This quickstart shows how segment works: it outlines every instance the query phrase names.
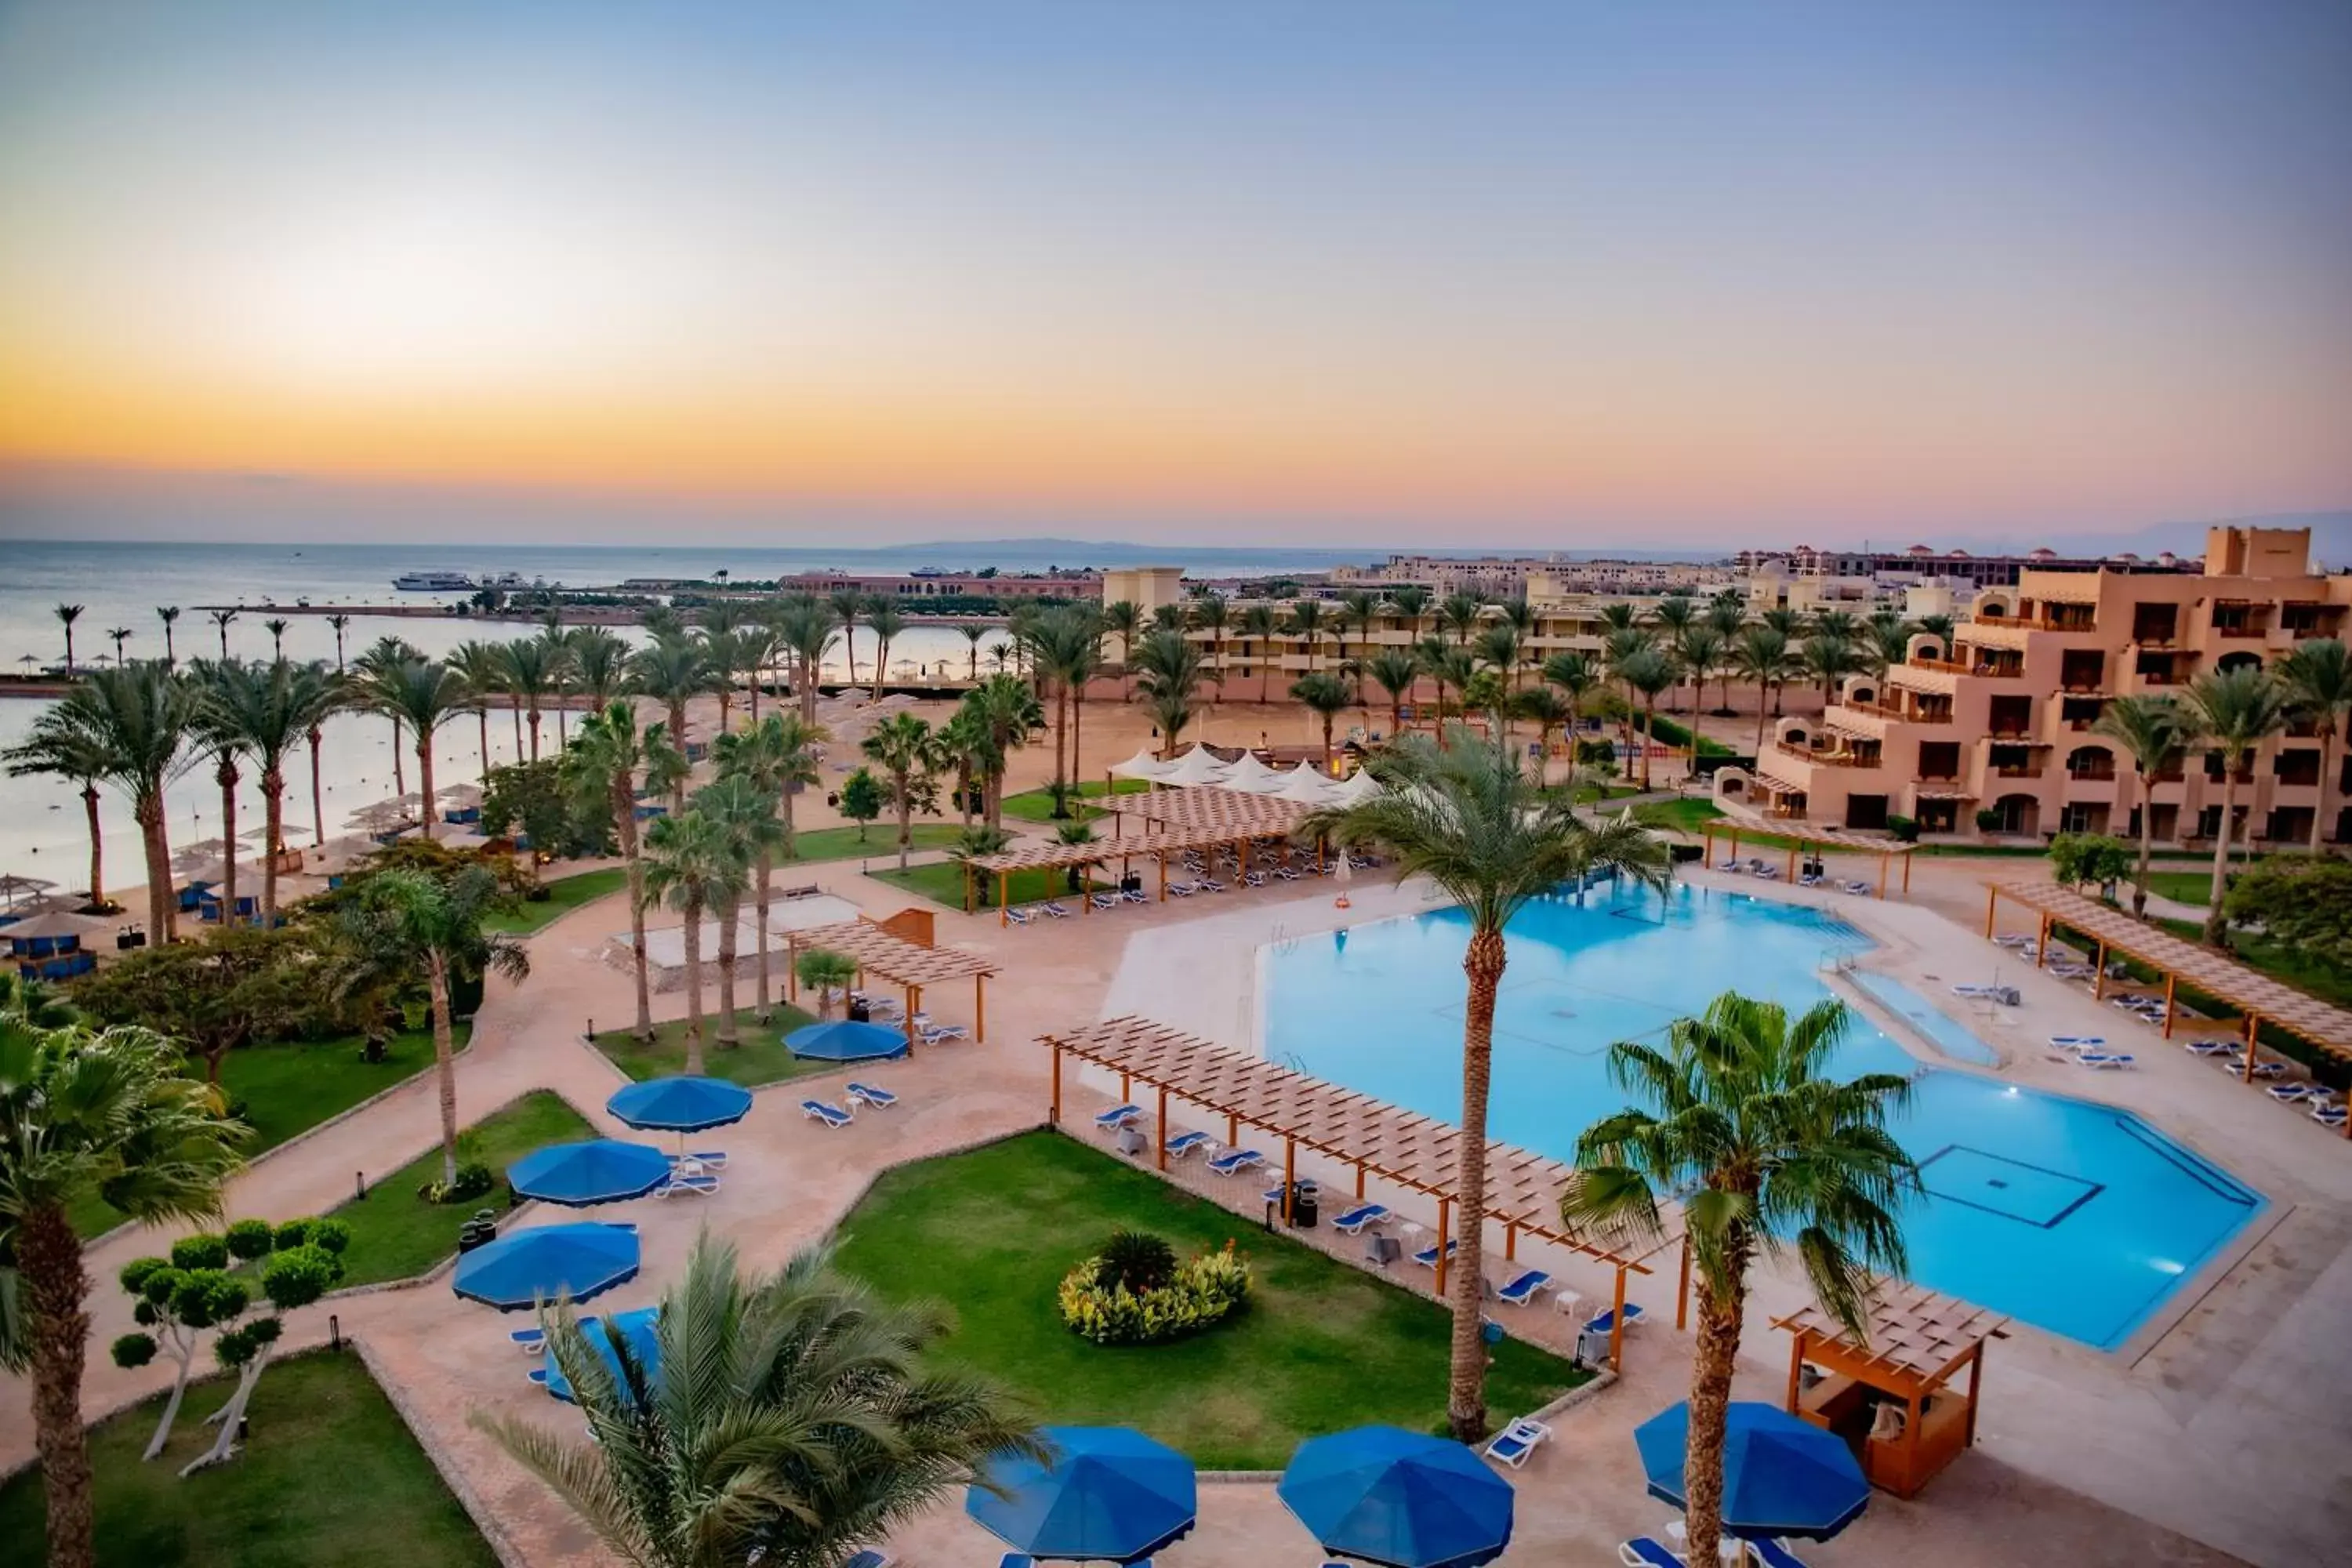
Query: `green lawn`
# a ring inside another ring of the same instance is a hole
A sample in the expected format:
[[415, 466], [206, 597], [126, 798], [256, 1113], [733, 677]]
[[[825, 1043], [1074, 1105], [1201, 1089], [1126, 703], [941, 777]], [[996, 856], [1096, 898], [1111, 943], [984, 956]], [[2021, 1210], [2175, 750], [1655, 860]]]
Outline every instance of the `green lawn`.
[[[89, 1438], [95, 1477], [96, 1559], [102, 1568], [164, 1568], [236, 1564], [240, 1568], [371, 1568], [393, 1561], [406, 1568], [494, 1568], [498, 1560], [356, 1355], [317, 1352], [272, 1363], [260, 1379], [249, 1405], [253, 1441], [236, 1460], [182, 1481], [177, 1469], [209, 1446], [214, 1432], [201, 1421], [226, 1394], [232, 1381], [219, 1376], [192, 1386], [166, 1452], [149, 1464], [139, 1458], [160, 1413], [162, 1395], [97, 1425]], [[0, 1486], [0, 1562], [29, 1566], [43, 1560], [45, 1512], [37, 1469], [28, 1468]]]
[[2149, 890], [2154, 894], [2183, 903], [2201, 907], [2209, 905], [2211, 888], [2210, 866], [2202, 870], [2151, 871], [2148, 880]]
[[[878, 820], [869, 826], [861, 840], [859, 828], [853, 825], [796, 833], [793, 860], [779, 862], [779, 869], [793, 865], [866, 857], [896, 858], [897, 833], [895, 820]], [[910, 827], [911, 846], [916, 851], [945, 847], [956, 842], [962, 830], [956, 824], [916, 822]]]
[[584, 904], [625, 889], [628, 878], [625, 868], [608, 868], [548, 880], [542, 884], [549, 896], [546, 900], [525, 901], [514, 911], [495, 913], [484, 921], [486, 928], [512, 934], [530, 934]]
[[[452, 1205], [429, 1205], [416, 1196], [420, 1185], [441, 1177], [441, 1153], [437, 1144], [389, 1176], [372, 1173], [368, 1196], [347, 1200], [331, 1212], [352, 1226], [352, 1237], [345, 1257], [345, 1287], [406, 1279], [424, 1273], [455, 1251], [457, 1229], [477, 1208], [499, 1205], [496, 1195]], [[461, 1159], [479, 1159], [501, 1178], [508, 1164], [544, 1144], [590, 1136], [593, 1129], [566, 1101], [550, 1090], [537, 1090], [461, 1133]]]
[[[2229, 933], [2232, 955], [2243, 963], [2286, 984], [2338, 1006], [2352, 1007], [2352, 974], [2338, 967], [2307, 959], [2248, 931], [2233, 930]], [[2202, 941], [2202, 926], [2199, 921], [2158, 919], [2155, 923], [2175, 935], [2193, 942]], [[2200, 1011], [2214, 1014], [2231, 1014], [2232, 1010], [2217, 1004], [2200, 1007]]]
[[[249, 1160], [428, 1068], [434, 1059], [430, 1031], [403, 1032], [389, 1040], [384, 1062], [364, 1062], [357, 1036], [316, 1042], [269, 1042], [235, 1048], [224, 1061], [221, 1080], [224, 1094], [254, 1129], [254, 1136], [240, 1151]], [[76, 1227], [85, 1237], [99, 1235], [122, 1222], [122, 1215], [93, 1195], [72, 1209]], [[461, 1021], [456, 1026], [456, 1047], [464, 1047], [471, 1026]]]
[[[1045, 822], [1054, 820], [1052, 796], [1046, 789], [1038, 788], [1006, 796], [1001, 803], [1003, 816], [1027, 821]], [[1117, 782], [1116, 793], [1122, 795], [1145, 793], [1151, 787], [1150, 780], [1121, 779]], [[1100, 798], [1110, 793], [1106, 781], [1087, 781], [1077, 787], [1082, 797]], [[1107, 815], [1103, 810], [1080, 805], [1073, 815], [1075, 820], [1092, 820]]]
[[[740, 1044], [732, 1049], [719, 1047], [715, 1037], [716, 1014], [707, 1019], [705, 1074], [754, 1088], [809, 1073], [828, 1070], [839, 1064], [804, 1061], [791, 1055], [782, 1044], [782, 1035], [813, 1020], [813, 1014], [779, 1003], [768, 1026], [758, 1025], [754, 1008], [738, 1009], [737, 1021]], [[687, 1025], [684, 1019], [656, 1023], [652, 1046], [639, 1046], [626, 1027], [598, 1032], [594, 1043], [599, 1049], [635, 1081], [685, 1072]], [[781, 959], [777, 984], [782, 985]]]
[[[1205, 1468], [1280, 1468], [1305, 1437], [1380, 1421], [1426, 1432], [1443, 1424], [1450, 1324], [1444, 1310], [1353, 1267], [1272, 1235], [1114, 1157], [1057, 1133], [1038, 1132], [888, 1172], [843, 1225], [839, 1266], [891, 1299], [941, 1298], [957, 1310], [959, 1326], [940, 1352], [1022, 1394], [1045, 1422], [1132, 1425], [1182, 1449]], [[1164, 1236], [1183, 1255], [1235, 1241], [1255, 1266], [1255, 1297], [1244, 1314], [1195, 1338], [1154, 1347], [1099, 1348], [1064, 1329], [1055, 1301], [1058, 1279], [1120, 1226]], [[1543, 1405], [1584, 1376], [1549, 1353], [1510, 1339], [1496, 1346], [1486, 1389], [1498, 1421]]]
[[[912, 867], [902, 873], [894, 868], [869, 871], [868, 876], [961, 911], [964, 906], [964, 873], [962, 864], [951, 861]], [[1009, 901], [1016, 906], [1056, 899], [1066, 900], [1078, 897], [1070, 890], [1066, 871], [1050, 868], [1035, 868], [1015, 872], [1009, 880]], [[991, 876], [977, 876], [977, 908], [996, 908], [997, 878]], [[1110, 884], [1095, 880], [1088, 885], [1106, 889]]]
[[1706, 822], [1718, 818], [1724, 814], [1709, 801], [1694, 798], [1679, 798], [1675, 800], [1649, 803], [1633, 807], [1635, 822], [1655, 829], [1697, 835]]

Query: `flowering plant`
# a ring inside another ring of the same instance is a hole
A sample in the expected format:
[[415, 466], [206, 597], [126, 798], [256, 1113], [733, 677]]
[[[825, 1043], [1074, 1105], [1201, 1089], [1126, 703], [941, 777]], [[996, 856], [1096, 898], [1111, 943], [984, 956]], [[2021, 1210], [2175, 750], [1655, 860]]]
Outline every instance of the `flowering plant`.
[[1101, 1258], [1087, 1258], [1063, 1278], [1058, 1290], [1059, 1310], [1067, 1328], [1097, 1344], [1111, 1345], [1160, 1343], [1199, 1332], [1231, 1316], [1245, 1303], [1252, 1284], [1249, 1266], [1230, 1239], [1220, 1251], [1200, 1254], [1176, 1266], [1164, 1285], [1137, 1291], [1104, 1270]]

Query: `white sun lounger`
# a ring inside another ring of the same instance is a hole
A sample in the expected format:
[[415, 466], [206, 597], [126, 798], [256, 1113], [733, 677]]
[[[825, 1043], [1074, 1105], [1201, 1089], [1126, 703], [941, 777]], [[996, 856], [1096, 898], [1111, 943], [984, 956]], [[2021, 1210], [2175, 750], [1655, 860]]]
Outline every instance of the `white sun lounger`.
[[1231, 1150], [1209, 1161], [1207, 1167], [1212, 1173], [1223, 1176], [1232, 1176], [1264, 1163], [1264, 1154], [1260, 1152], [1253, 1149]]
[[801, 1102], [801, 1108], [805, 1117], [817, 1121], [830, 1128], [844, 1128], [851, 1125], [855, 1117], [849, 1110], [811, 1098]]
[[2136, 1057], [2129, 1053], [2084, 1052], [2076, 1058], [2080, 1065], [2096, 1070], [2121, 1070], [2136, 1066]]
[[1165, 1147], [1169, 1154], [1181, 1158], [1208, 1145], [1211, 1140], [1205, 1131], [1196, 1130], [1181, 1133], [1167, 1140]]
[[1390, 1211], [1382, 1205], [1372, 1202], [1358, 1205], [1336, 1216], [1333, 1221], [1334, 1228], [1345, 1234], [1355, 1235], [1389, 1218]]
[[1513, 1421], [1494, 1437], [1484, 1450], [1486, 1456], [1516, 1469], [1522, 1467], [1529, 1456], [1551, 1436], [1551, 1429], [1542, 1423], [1523, 1417]]
[[1129, 1102], [1097, 1114], [1093, 1121], [1098, 1131], [1116, 1131], [1140, 1118], [1143, 1113], [1139, 1106]]
[[898, 1104], [898, 1096], [888, 1090], [853, 1080], [845, 1087], [848, 1096], [876, 1109], [887, 1109]]

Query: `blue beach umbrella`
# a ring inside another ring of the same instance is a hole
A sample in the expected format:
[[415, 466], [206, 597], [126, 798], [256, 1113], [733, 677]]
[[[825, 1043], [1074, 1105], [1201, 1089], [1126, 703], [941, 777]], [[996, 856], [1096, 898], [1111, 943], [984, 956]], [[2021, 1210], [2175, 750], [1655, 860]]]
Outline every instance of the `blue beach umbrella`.
[[907, 1037], [898, 1029], [854, 1020], [835, 1020], [804, 1026], [784, 1037], [784, 1044], [794, 1056], [807, 1058], [848, 1062], [904, 1057], [908, 1051]]
[[985, 1463], [983, 1474], [1003, 1495], [977, 1484], [968, 1489], [966, 1510], [971, 1517], [1020, 1552], [1040, 1559], [1133, 1563], [1160, 1550], [1192, 1530], [1198, 1507], [1194, 1467], [1186, 1457], [1129, 1428], [1050, 1426], [1040, 1429], [1039, 1439], [1052, 1452], [1049, 1462], [1003, 1455]]
[[[1823, 1540], [1837, 1534], [1864, 1510], [1871, 1490], [1858, 1462], [1841, 1437], [1774, 1406], [1758, 1402], [1734, 1402], [1728, 1405], [1724, 1455], [1723, 1521], [1727, 1532], [1746, 1539], [1789, 1536]], [[1636, 1428], [1634, 1436], [1651, 1494], [1675, 1508], [1685, 1507], [1685, 1466], [1689, 1427], [1687, 1402], [1668, 1408]]]
[[681, 1075], [659, 1078], [625, 1086], [607, 1100], [606, 1110], [628, 1127], [652, 1131], [698, 1131], [739, 1121], [752, 1106], [752, 1093], [739, 1084], [710, 1077]]
[[1512, 1487], [1462, 1444], [1388, 1426], [1368, 1426], [1307, 1441], [1297, 1451], [1277, 1489], [1282, 1501], [1328, 1552], [1399, 1568], [1476, 1568], [1500, 1556], [1512, 1536], [1515, 1500]]
[[451, 1279], [456, 1295], [507, 1310], [529, 1310], [544, 1300], [568, 1295], [573, 1301], [584, 1301], [635, 1277], [639, 1264], [639, 1241], [634, 1228], [583, 1222], [515, 1231], [461, 1256]]
[[669, 1175], [668, 1157], [653, 1145], [604, 1139], [547, 1145], [518, 1160], [508, 1170], [509, 1182], [519, 1195], [571, 1206], [586, 1206], [643, 1196], [663, 1184]]
[[[646, 1308], [618, 1314], [582, 1325], [583, 1334], [618, 1383], [619, 1363], [614, 1349], [614, 1336], [617, 1335], [656, 1386], [660, 1370], [660, 1350], [656, 1330], [660, 1309]], [[573, 1402], [572, 1388], [554, 1356], [547, 1356], [546, 1391], [560, 1401]]]

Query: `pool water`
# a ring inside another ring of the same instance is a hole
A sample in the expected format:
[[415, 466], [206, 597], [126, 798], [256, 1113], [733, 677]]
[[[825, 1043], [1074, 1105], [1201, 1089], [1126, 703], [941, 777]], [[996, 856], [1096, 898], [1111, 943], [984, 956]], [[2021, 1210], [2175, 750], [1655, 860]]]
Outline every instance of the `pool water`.
[[[1830, 1068], [1839, 1076], [1885, 1070], [1915, 1076], [1914, 1098], [1894, 1129], [1921, 1167], [1923, 1189], [1904, 1217], [1911, 1275], [1919, 1282], [2098, 1348], [2115, 1348], [2266, 1205], [2262, 1195], [2129, 1113], [1967, 1072], [1933, 1069], [1860, 1018]], [[1595, 889], [1581, 907], [1566, 896], [1528, 905], [1509, 927], [1509, 963], [1497, 1005], [1489, 1125], [1493, 1137], [1566, 1160], [1585, 1126], [1627, 1101], [1607, 1077], [1608, 1047], [1621, 1038], [1662, 1040], [1669, 1022], [1730, 989], [1800, 1010], [1827, 995], [1822, 966], [1872, 945], [1861, 931], [1821, 910], [1680, 886], [1668, 895]], [[1279, 944], [1265, 955], [1266, 1055], [1315, 1075], [1429, 1115], [1458, 1121], [1467, 919], [1446, 910]]]
[[1879, 1004], [1906, 1021], [1945, 1055], [1953, 1059], [1990, 1066], [1998, 1065], [1999, 1055], [1966, 1026], [1899, 980], [1873, 971], [1847, 970], [1844, 977]]

